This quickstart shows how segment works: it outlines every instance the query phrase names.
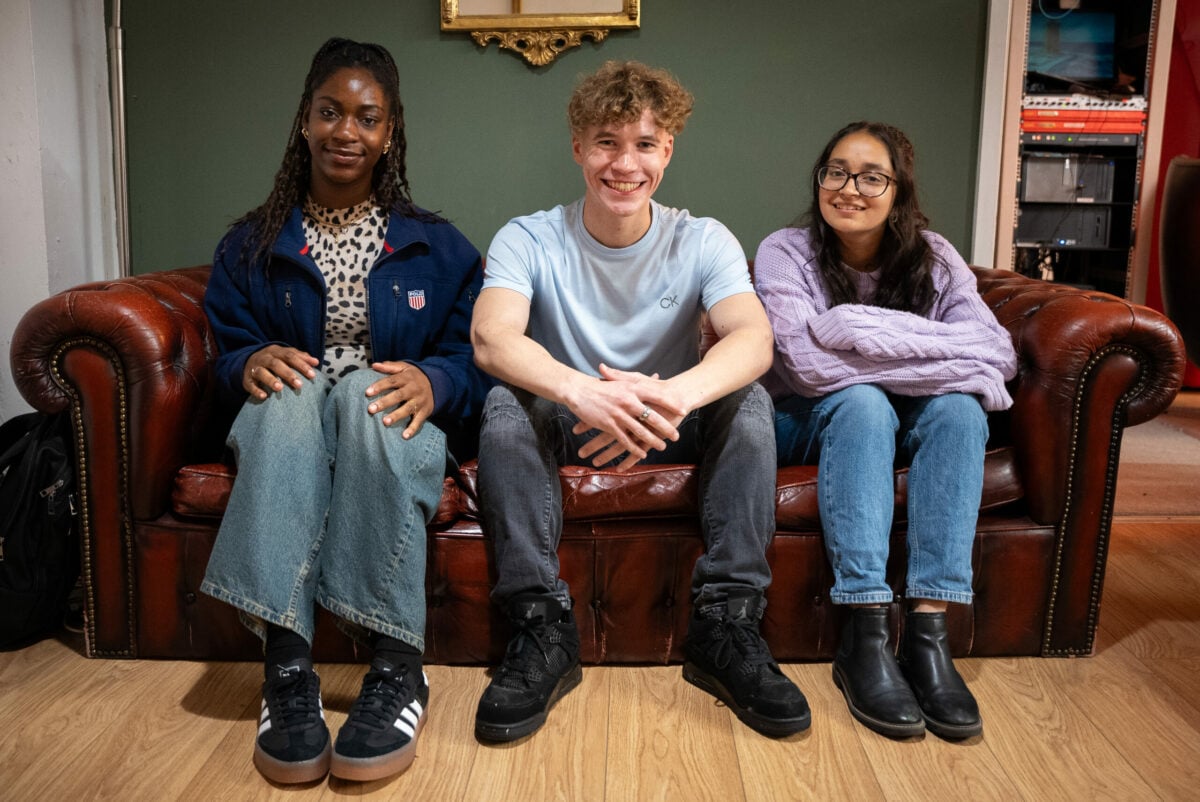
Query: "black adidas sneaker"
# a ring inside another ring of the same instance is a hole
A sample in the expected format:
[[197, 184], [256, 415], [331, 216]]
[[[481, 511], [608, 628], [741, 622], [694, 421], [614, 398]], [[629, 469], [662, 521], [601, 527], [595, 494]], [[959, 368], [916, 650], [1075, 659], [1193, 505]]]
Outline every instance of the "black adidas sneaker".
[[254, 766], [269, 780], [283, 784], [307, 783], [322, 779], [329, 772], [331, 745], [320, 696], [320, 682], [310, 659], [300, 659], [283, 666], [273, 666], [264, 684], [260, 719], [254, 754]]
[[333, 775], [345, 780], [366, 781], [381, 779], [406, 770], [415, 759], [417, 739], [426, 719], [429, 694], [427, 678], [423, 671], [415, 672], [405, 665], [396, 666], [376, 656], [363, 680], [361, 692], [349, 711], [348, 718], [339, 731], [334, 748], [330, 770]]

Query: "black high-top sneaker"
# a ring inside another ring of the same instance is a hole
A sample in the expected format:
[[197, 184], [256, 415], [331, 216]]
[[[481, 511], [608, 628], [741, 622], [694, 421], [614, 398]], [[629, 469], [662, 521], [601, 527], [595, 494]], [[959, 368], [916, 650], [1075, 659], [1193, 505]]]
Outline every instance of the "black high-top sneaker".
[[311, 661], [301, 658], [284, 665], [272, 666], [264, 683], [260, 720], [254, 755], [254, 765], [267, 779], [283, 784], [307, 783], [321, 779], [329, 772], [331, 745], [320, 696], [320, 683]]
[[347, 780], [370, 781], [384, 778], [403, 771], [409, 767], [416, 755], [417, 739], [426, 719], [429, 691], [427, 679], [423, 671], [415, 671], [406, 665], [395, 666], [381, 657], [375, 657], [363, 681], [361, 690], [337, 736], [330, 769], [334, 776]]
[[764, 606], [761, 593], [750, 590], [729, 591], [726, 601], [707, 604], [697, 608], [690, 622], [684, 649], [686, 660], [683, 669], [684, 679], [723, 701], [746, 725], [767, 736], [785, 736], [807, 729], [811, 723], [811, 713], [805, 697], [791, 680], [783, 674], [758, 630]]
[[476, 734], [478, 738], [491, 741], [511, 741], [532, 733], [542, 726], [551, 707], [582, 680], [582, 671], [579, 664], [580, 643], [578, 631], [571, 610], [564, 610], [559, 600], [547, 595], [520, 594], [509, 600], [508, 611], [514, 634], [508, 644], [505, 656], [479, 702], [476, 717]]

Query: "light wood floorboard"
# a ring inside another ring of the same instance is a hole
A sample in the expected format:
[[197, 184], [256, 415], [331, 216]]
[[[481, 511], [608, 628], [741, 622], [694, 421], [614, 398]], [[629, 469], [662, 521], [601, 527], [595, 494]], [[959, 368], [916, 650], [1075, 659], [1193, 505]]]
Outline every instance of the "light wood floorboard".
[[[262, 670], [257, 664], [86, 660], [70, 636], [0, 655], [0, 800], [333, 800], [358, 797], [383, 800], [721, 800], [987, 800], [1196, 799], [1200, 775], [1200, 520], [1118, 521], [1114, 529], [1095, 656], [1075, 659], [1000, 658], [960, 660], [959, 667], [979, 699], [986, 723], [983, 736], [958, 744], [929, 736], [900, 742], [882, 738], [853, 722], [824, 662], [783, 667], [808, 695], [815, 723], [809, 732], [783, 739], [766, 739], [743, 726], [726, 708], [682, 680], [679, 667], [586, 667], [584, 682], [555, 708], [543, 730], [506, 747], [479, 744], [472, 735], [474, 708], [489, 678], [483, 668], [430, 666], [431, 707], [413, 767], [401, 776], [366, 785], [330, 779], [304, 787], [276, 787], [262, 779], [251, 763]], [[359, 688], [362, 665], [319, 665], [328, 723], [335, 733]]]

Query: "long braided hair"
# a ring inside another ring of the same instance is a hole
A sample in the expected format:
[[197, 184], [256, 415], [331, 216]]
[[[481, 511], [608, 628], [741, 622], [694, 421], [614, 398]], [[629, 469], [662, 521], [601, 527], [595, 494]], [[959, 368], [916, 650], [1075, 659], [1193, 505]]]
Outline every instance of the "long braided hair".
[[895, 197], [876, 261], [881, 276], [872, 304], [880, 307], [908, 311], [923, 315], [932, 307], [936, 295], [932, 275], [935, 256], [923, 233], [929, 221], [920, 208], [915, 189], [914, 149], [906, 134], [893, 126], [881, 123], [858, 121], [845, 126], [831, 138], [811, 171], [812, 203], [798, 223], [810, 229], [812, 243], [816, 251], [819, 273], [834, 305], [858, 302], [857, 293], [841, 261], [838, 236], [820, 214], [818, 172], [827, 162], [834, 148], [844, 137], [857, 132], [865, 132], [880, 141], [888, 151], [894, 170]]
[[282, 163], [274, 179], [274, 185], [266, 201], [234, 222], [231, 228], [244, 224], [251, 225], [251, 232], [244, 242], [241, 258], [252, 264], [266, 257], [294, 208], [303, 204], [310, 186], [312, 161], [308, 144], [301, 133], [315, 91], [340, 69], [361, 68], [368, 70], [382, 88], [388, 105], [392, 127], [390, 146], [375, 165], [372, 176], [372, 189], [377, 203], [385, 209], [428, 222], [445, 222], [444, 218], [416, 207], [412, 200], [406, 174], [406, 141], [397, 67], [390, 53], [383, 46], [334, 37], [326, 41], [314, 55], [291, 130]]

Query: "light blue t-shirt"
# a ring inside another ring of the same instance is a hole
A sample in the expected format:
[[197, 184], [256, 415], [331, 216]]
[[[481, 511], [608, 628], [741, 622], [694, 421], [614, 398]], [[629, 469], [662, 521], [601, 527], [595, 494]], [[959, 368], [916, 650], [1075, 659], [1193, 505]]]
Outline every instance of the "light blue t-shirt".
[[556, 360], [595, 377], [601, 362], [611, 367], [670, 378], [698, 364], [698, 327], [701, 313], [731, 295], [753, 291], [744, 254], [734, 235], [720, 222], [651, 202], [652, 219], [649, 231], [637, 242], [625, 248], [609, 248], [599, 243], [586, 230], [582, 221], [583, 201], [513, 219], [497, 233], [488, 252], [484, 286], [516, 290], [531, 301], [529, 336], [546, 348]]

